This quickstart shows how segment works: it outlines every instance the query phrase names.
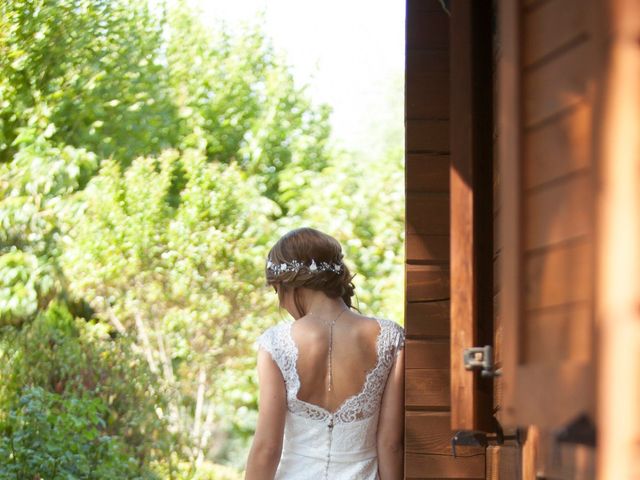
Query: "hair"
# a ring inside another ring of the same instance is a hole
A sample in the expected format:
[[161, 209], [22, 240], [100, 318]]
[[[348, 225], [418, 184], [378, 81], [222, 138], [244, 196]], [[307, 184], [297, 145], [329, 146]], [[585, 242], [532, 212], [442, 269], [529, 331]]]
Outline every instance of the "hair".
[[342, 267], [339, 274], [332, 271], [321, 271], [311, 272], [304, 268], [297, 271], [285, 271], [276, 273], [265, 267], [267, 285], [278, 285], [278, 296], [282, 306], [285, 292], [293, 290], [294, 305], [302, 316], [306, 314], [301, 304], [298, 288], [303, 287], [324, 292], [329, 298], [342, 298], [346, 305], [359, 311], [352, 303], [351, 299], [354, 294], [355, 285], [351, 282], [355, 275], [351, 275], [349, 270], [343, 261], [342, 247], [335, 238], [318, 230], [308, 227], [303, 227], [288, 232], [277, 241], [268, 253], [267, 260], [276, 264], [289, 263], [295, 260], [308, 265], [312, 259], [318, 262], [326, 262], [334, 264], [338, 264]]

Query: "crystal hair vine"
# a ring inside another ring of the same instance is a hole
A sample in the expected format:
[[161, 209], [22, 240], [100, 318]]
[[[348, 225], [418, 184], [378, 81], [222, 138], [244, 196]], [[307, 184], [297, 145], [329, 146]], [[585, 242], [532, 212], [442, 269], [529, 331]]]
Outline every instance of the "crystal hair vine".
[[341, 273], [343, 269], [342, 265], [339, 263], [333, 263], [322, 261], [317, 263], [313, 258], [308, 266], [303, 262], [297, 260], [276, 264], [268, 260], [267, 263], [267, 270], [276, 275], [286, 272], [297, 272], [304, 268], [313, 273], [327, 271], [331, 271], [337, 274]]

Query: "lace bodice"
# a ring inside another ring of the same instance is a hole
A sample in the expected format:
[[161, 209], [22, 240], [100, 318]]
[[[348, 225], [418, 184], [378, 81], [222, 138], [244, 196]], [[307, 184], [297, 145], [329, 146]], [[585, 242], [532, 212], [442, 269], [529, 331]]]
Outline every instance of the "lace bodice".
[[389, 373], [397, 355], [404, 348], [404, 329], [391, 320], [375, 318], [380, 327], [376, 342], [377, 362], [366, 374], [363, 386], [359, 392], [347, 398], [335, 411], [331, 412], [320, 406], [298, 399], [301, 382], [297, 371], [298, 349], [291, 335], [292, 322], [281, 323], [266, 330], [257, 341], [257, 346], [269, 352], [282, 373], [285, 382], [287, 405], [283, 450], [275, 479], [300, 480], [312, 478], [320, 478], [336, 480], [374, 480], [378, 478], [376, 438], [380, 405]]
[[269, 352], [281, 371], [285, 382], [287, 397], [287, 407], [291, 413], [316, 420], [327, 420], [332, 416], [334, 423], [346, 423], [365, 418], [372, 415], [377, 411], [389, 371], [397, 353], [404, 347], [404, 330], [397, 324], [389, 320], [376, 318], [380, 326], [380, 330], [376, 342], [377, 361], [373, 368], [367, 373], [363, 387], [360, 392], [346, 399], [336, 411], [332, 413], [322, 407], [298, 399], [298, 392], [300, 388], [300, 379], [297, 372], [298, 349], [291, 336], [291, 328], [294, 322], [287, 322], [281, 323], [266, 330], [258, 339], [258, 346]]

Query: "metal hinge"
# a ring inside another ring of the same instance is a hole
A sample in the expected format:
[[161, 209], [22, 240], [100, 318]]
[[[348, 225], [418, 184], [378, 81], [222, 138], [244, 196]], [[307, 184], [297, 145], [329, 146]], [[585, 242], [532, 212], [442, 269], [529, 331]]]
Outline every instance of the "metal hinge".
[[495, 369], [495, 366], [493, 362], [492, 348], [489, 344], [483, 347], [475, 347], [464, 349], [463, 354], [463, 361], [465, 369], [470, 370], [481, 370], [481, 376], [486, 377], [493, 377], [501, 375], [501, 369]]

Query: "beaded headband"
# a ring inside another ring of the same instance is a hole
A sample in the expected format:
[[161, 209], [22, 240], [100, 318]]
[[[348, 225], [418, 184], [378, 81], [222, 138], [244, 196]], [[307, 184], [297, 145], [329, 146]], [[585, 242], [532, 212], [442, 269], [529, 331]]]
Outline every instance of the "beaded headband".
[[343, 268], [341, 264], [337, 263], [331, 263], [323, 261], [317, 263], [313, 258], [310, 265], [306, 265], [302, 262], [297, 260], [293, 260], [290, 262], [286, 262], [278, 264], [274, 264], [271, 260], [267, 260], [267, 270], [276, 275], [286, 272], [290, 272], [292, 271], [297, 272], [304, 268], [308, 270], [311, 273], [326, 271], [331, 271], [337, 274], [341, 273]]

